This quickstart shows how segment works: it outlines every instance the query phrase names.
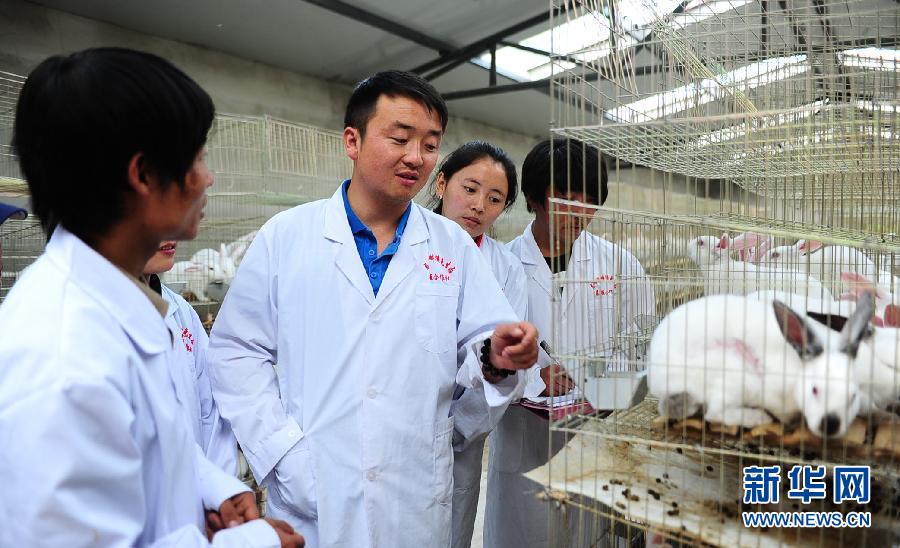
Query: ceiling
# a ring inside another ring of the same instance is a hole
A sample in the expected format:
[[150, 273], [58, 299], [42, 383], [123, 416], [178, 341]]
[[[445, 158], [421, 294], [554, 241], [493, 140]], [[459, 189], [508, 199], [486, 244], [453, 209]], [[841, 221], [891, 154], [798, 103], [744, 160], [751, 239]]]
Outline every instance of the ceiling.
[[[152, 0], [132, 1], [110, 0], [34, 0], [38, 4], [156, 36], [201, 46], [331, 81], [350, 85], [377, 71], [387, 69], [410, 69], [438, 57], [438, 48], [457, 49], [538, 15], [550, 13], [548, 0], [413, 0], [322, 2], [367, 12], [383, 22], [405, 28], [389, 31], [301, 0]], [[451, 114], [534, 136], [547, 135], [551, 108], [547, 93], [536, 89], [448, 101]], [[489, 86], [489, 71], [468, 62], [433, 80], [442, 93]], [[505, 38], [516, 42], [550, 27], [550, 21], [544, 21]], [[510, 84], [514, 81], [498, 75], [497, 85]]]

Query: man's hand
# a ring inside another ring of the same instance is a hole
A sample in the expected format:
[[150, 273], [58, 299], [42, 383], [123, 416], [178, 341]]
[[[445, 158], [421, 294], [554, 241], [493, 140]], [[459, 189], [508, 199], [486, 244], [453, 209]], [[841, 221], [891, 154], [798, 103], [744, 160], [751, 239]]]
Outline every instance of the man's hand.
[[[541, 396], [560, 396], [568, 393], [574, 388], [574, 381], [568, 375], [560, 364], [553, 364], [540, 370], [540, 376], [546, 387]], [[553, 381], [551, 384], [551, 375]]]
[[278, 536], [281, 543], [282, 548], [303, 548], [305, 545], [305, 540], [302, 536], [295, 532], [289, 524], [283, 521], [269, 518], [265, 518], [268, 523], [274, 529]]
[[491, 338], [491, 362], [496, 368], [512, 370], [527, 369], [536, 363], [538, 355], [538, 333], [536, 327], [528, 322], [519, 322], [498, 325]]
[[218, 511], [206, 511], [206, 519], [207, 533], [210, 538], [219, 530], [236, 526], [260, 517], [256, 505], [255, 495], [251, 492], [242, 492], [230, 498], [223, 502]]

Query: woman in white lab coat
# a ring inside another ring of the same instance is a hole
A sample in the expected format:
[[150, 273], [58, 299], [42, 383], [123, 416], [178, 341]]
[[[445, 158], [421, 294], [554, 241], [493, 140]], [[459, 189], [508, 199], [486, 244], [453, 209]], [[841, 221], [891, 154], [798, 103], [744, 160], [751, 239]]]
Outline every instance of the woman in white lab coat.
[[[47, 59], [30, 74], [19, 96], [13, 141], [36, 213], [50, 238], [44, 253], [19, 279], [0, 308], [0, 466], [5, 471], [4, 492], [18, 495], [0, 497], [0, 546], [207, 546], [203, 508], [218, 509], [236, 493], [227, 476], [205, 458], [189, 432], [177, 404], [168, 365], [173, 349], [173, 337], [165, 323], [166, 302], [138, 280], [161, 240], [195, 238], [212, 177], [204, 162], [203, 146], [215, 113], [211, 99], [198, 85], [167, 61], [149, 54], [117, 48], [101, 48]], [[213, 545], [278, 546], [283, 539], [296, 546], [303, 542], [284, 525], [281, 533], [262, 520], [214, 533]], [[239, 522], [252, 516], [229, 509], [225, 520]]]
[[[595, 149], [573, 140], [548, 142], [536, 144], [523, 163], [522, 185], [529, 209], [536, 216], [522, 234], [508, 244], [508, 249], [523, 262], [528, 288], [528, 317], [559, 354], [596, 351], [615, 334], [636, 331], [637, 316], [655, 313], [655, 300], [649, 280], [639, 281], [645, 274], [639, 263], [629, 252], [586, 231], [593, 209], [586, 207], [559, 205], [551, 219], [548, 197], [553, 196], [577, 202], [603, 204], [607, 194], [606, 169]], [[520, 407], [510, 407], [492, 434], [485, 525], [485, 546], [508, 548], [524, 546], [548, 546], [552, 530], [556, 541], [567, 537], [573, 547], [610, 539], [605, 520], [581, 523], [569, 516], [567, 521], [548, 504], [534, 497], [542, 486], [524, 477], [524, 473], [544, 464], [565, 445], [566, 439], [559, 432], [550, 437], [548, 421]], [[550, 382], [549, 367], [544, 367], [537, 384], [545, 395], [557, 393], [571, 385], [544, 388]], [[549, 357], [542, 353], [539, 364], [549, 365]], [[569, 528], [568, 534], [559, 530], [566, 522]], [[619, 280], [628, 277], [629, 283], [620, 285]], [[554, 382], [566, 376], [554, 375]], [[552, 195], [550, 181], [555, 181]]]
[[[447, 156], [438, 171], [435, 181], [435, 192], [437, 199], [434, 211], [456, 222], [473, 238], [490, 265], [493, 274], [518, 317], [525, 318], [527, 301], [525, 273], [519, 260], [502, 245], [486, 234], [498, 217], [515, 202], [517, 191], [516, 165], [502, 149], [484, 141], [471, 141], [464, 144]], [[480, 489], [480, 481], [485, 438], [495, 425], [491, 422], [484, 396], [475, 389], [468, 389], [458, 386], [451, 407], [451, 414], [454, 418], [453, 446], [454, 450], [452, 517], [452, 546], [463, 548], [471, 545]]]
[[145, 266], [143, 280], [169, 304], [165, 320], [175, 339], [175, 349], [170, 367], [177, 397], [186, 414], [187, 424], [195, 440], [211, 461], [230, 474], [237, 475], [237, 444], [229, 424], [220, 417], [213, 397], [208, 373], [206, 355], [209, 340], [205, 328], [193, 307], [179, 295], [161, 283], [159, 275], [170, 270], [174, 264], [177, 245], [176, 241], [161, 242], [158, 250]]

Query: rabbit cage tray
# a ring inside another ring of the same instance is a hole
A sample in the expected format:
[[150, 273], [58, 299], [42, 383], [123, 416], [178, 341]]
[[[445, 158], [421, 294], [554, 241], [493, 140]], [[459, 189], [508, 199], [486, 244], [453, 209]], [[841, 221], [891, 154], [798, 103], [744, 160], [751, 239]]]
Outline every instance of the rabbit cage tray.
[[[629, 409], [614, 412], [604, 419], [579, 417], [554, 425], [553, 429], [569, 436], [569, 443], [547, 464], [528, 473], [528, 478], [550, 487], [545, 495], [577, 512], [583, 511], [646, 527], [688, 545], [761, 546], [888, 546], [900, 542], [900, 419], [877, 424], [858, 419], [843, 439], [823, 441], [801, 428], [787, 429], [780, 425], [769, 425], [746, 431], [704, 423], [697, 419], [672, 424], [659, 418], [655, 400], [648, 399]], [[833, 504], [830, 498], [803, 506], [785, 495], [790, 487], [785, 473], [795, 464], [825, 465], [830, 475], [834, 464], [871, 465], [871, 501], [867, 504], [848, 502]], [[749, 511], [794, 512], [871, 512], [871, 527], [858, 529], [744, 528], [740, 513]], [[763, 505], [743, 504], [742, 467], [781, 464], [780, 502]]]

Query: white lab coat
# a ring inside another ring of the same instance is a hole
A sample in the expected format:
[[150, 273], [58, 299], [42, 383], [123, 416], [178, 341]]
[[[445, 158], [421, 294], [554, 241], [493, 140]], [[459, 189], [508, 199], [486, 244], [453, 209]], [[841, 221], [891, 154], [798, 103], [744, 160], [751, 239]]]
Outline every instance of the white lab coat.
[[[213, 508], [240, 490], [233, 489], [235, 480], [207, 461], [185, 427], [182, 409], [177, 404], [168, 365], [173, 351], [173, 338], [161, 315], [138, 284], [64, 228], [58, 226], [42, 256], [24, 273], [0, 308], [0, 428], [0, 469], [4, 470], [3, 491], [8, 495], [0, 498], [0, 546], [205, 546], [203, 505]], [[217, 534], [213, 545], [279, 546], [276, 533], [262, 520]]]
[[331, 199], [305, 204], [277, 215], [264, 225], [249, 248], [220, 311], [211, 335], [209, 360], [215, 398], [222, 415], [229, 420], [256, 479], [269, 487], [268, 513], [291, 522], [307, 540], [307, 546], [412, 546], [447, 546], [450, 542], [453, 420], [449, 409], [456, 384], [483, 390], [492, 413], [499, 414], [523, 391], [524, 373], [519, 372], [495, 385], [483, 382], [479, 358], [481, 343], [498, 323], [517, 320], [473, 240], [455, 223], [413, 204], [403, 235], [376, 298], [356, 248], [339, 187]]
[[162, 284], [161, 295], [170, 304], [165, 321], [175, 337], [175, 348], [170, 365], [176, 396], [186, 413], [187, 424], [195, 440], [204, 451], [208, 459], [225, 471], [233, 475], [237, 475], [237, 443], [228, 422], [221, 418], [214, 400], [206, 364], [207, 360], [208, 336], [195, 310], [179, 295]]
[[[528, 280], [528, 318], [558, 354], [593, 353], [614, 334], [621, 331], [636, 332], [635, 320], [640, 314], [655, 314], [655, 300], [649, 280], [638, 281], [645, 273], [639, 263], [628, 251], [585, 231], [575, 241], [564, 276], [571, 280], [594, 280], [594, 282], [565, 284], [561, 295], [548, 266], [535, 241], [530, 223], [522, 235], [508, 243], [508, 249], [522, 261]], [[491, 434], [484, 544], [493, 548], [548, 545], [551, 534], [548, 525], [552, 520], [555, 532], [563, 520], [557, 509], [548, 517], [549, 505], [534, 497], [543, 487], [521, 475], [544, 464], [566, 444], [566, 437], [556, 431], [551, 440], [548, 421], [522, 407], [512, 406]], [[597, 523], [578, 523], [569, 515], [571, 545], [579, 546], [587, 536], [600, 537]], [[534, 367], [527, 392], [544, 390], [544, 386]], [[549, 358], [542, 353], [538, 364], [549, 365]], [[628, 284], [617, 283], [622, 276], [629, 276]]]
[[[496, 425], [491, 419], [484, 396], [479, 390], [458, 388], [451, 409], [454, 420], [454, 466], [453, 470], [454, 486], [452, 505], [452, 547], [465, 548], [471, 545], [479, 496], [485, 438]], [[518, 318], [525, 319], [527, 310], [527, 281], [521, 262], [500, 243], [484, 234], [479, 248], [487, 260], [496, 279]], [[495, 416], [494, 422], [500, 418]]]

